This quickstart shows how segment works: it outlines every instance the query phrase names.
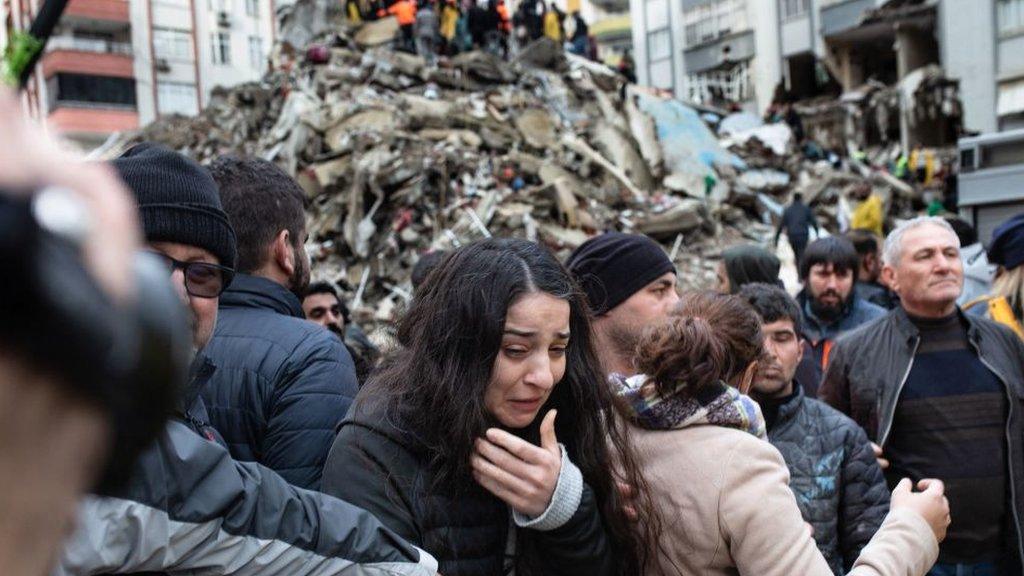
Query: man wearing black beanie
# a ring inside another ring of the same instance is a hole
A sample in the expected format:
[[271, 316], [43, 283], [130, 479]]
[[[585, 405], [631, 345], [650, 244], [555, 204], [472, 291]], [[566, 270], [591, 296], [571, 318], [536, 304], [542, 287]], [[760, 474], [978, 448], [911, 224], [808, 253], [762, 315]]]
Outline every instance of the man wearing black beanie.
[[158, 440], [140, 456], [125, 487], [114, 492], [87, 496], [80, 505], [77, 532], [66, 542], [56, 575], [153, 572], [172, 574], [341, 574], [353, 569], [360, 574], [430, 576], [436, 573], [436, 560], [400, 539], [366, 511], [330, 496], [293, 486], [277, 473], [258, 464], [233, 460], [218, 433], [209, 423], [206, 408], [200, 393], [218, 369], [202, 352], [215, 326], [219, 296], [234, 275], [229, 266], [236, 261], [235, 235], [220, 204], [217, 187], [211, 175], [194, 161], [162, 147], [142, 143], [111, 163], [135, 196], [149, 249], [166, 260], [171, 281], [193, 316], [193, 344], [198, 353], [189, 380], [181, 392], [179, 404]]
[[678, 302], [676, 268], [659, 245], [647, 236], [610, 232], [589, 239], [572, 253], [565, 264], [576, 278], [585, 294], [595, 316], [593, 323], [600, 355], [607, 373], [616, 373], [627, 376], [634, 375], [633, 359], [637, 342], [647, 327], [663, 320], [673, 305]]

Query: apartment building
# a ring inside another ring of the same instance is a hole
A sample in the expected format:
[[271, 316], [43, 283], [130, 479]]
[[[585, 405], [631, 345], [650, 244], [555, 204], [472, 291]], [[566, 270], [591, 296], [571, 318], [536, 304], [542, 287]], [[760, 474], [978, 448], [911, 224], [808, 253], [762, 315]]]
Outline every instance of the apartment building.
[[[913, 72], [934, 64], [958, 88], [962, 107], [962, 122], [967, 130], [986, 132], [1024, 126], [1024, 11], [1024, 0], [630, 0], [635, 55], [640, 83], [672, 91], [677, 97], [697, 103], [734, 103], [750, 110], [764, 111], [778, 88], [797, 98], [851, 93], [868, 81], [891, 86], [901, 83]], [[900, 130], [903, 140], [915, 137], [904, 123]]]
[[[274, 37], [274, 0], [71, 0], [27, 88], [24, 99], [28, 111], [85, 148], [95, 147], [116, 131], [138, 128], [163, 115], [196, 113], [206, 105], [214, 88], [257, 79], [263, 74]], [[42, 0], [3, 0], [0, 11], [6, 30], [27, 30]]]

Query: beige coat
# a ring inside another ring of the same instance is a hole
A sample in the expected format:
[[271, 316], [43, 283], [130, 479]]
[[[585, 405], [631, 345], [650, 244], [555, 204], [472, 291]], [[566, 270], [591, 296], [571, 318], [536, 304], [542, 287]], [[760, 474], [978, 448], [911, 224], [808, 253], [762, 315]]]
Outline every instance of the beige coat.
[[[832, 574], [803, 521], [789, 486], [789, 474], [781, 454], [769, 443], [743, 431], [711, 425], [700, 425], [678, 430], [658, 431], [631, 429], [657, 508], [662, 515], [663, 528], [658, 556], [662, 575], [828, 576]], [[850, 576], [921, 576], [934, 564], [938, 554], [938, 544], [927, 522], [914, 512], [890, 512], [876, 536], [864, 548]]]

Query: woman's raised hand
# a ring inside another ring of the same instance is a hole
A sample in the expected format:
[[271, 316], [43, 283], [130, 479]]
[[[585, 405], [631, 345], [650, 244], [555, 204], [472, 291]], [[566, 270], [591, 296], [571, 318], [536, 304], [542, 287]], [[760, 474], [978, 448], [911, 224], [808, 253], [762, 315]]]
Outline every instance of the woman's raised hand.
[[483, 487], [521, 514], [534, 518], [542, 515], [549, 505], [556, 487], [561, 467], [561, 451], [556, 438], [554, 426], [556, 411], [551, 409], [545, 416], [540, 426], [541, 446], [536, 446], [506, 431], [495, 428], [488, 429], [484, 438], [477, 439], [471, 461], [474, 478]]

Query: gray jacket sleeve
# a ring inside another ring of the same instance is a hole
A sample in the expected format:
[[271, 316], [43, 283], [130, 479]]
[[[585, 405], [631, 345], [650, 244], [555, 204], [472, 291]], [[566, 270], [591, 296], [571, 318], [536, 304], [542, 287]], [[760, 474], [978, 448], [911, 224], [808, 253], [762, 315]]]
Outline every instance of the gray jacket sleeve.
[[364, 510], [323, 494], [296, 488], [264, 466], [233, 461], [224, 448], [197, 435], [179, 422], [171, 422], [158, 442], [143, 454], [128, 486], [118, 494], [88, 497], [81, 503], [78, 528], [65, 545], [55, 575], [78, 575], [156, 571], [172, 574], [407, 576], [434, 576], [437, 562], [429, 555], [403, 541]]

